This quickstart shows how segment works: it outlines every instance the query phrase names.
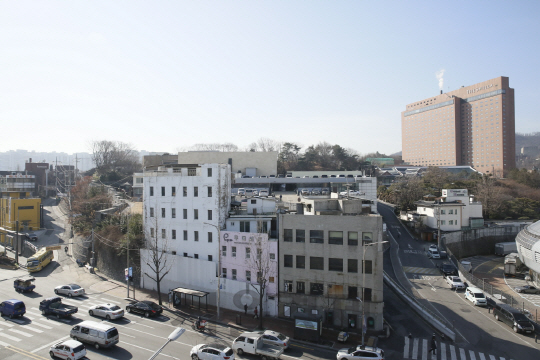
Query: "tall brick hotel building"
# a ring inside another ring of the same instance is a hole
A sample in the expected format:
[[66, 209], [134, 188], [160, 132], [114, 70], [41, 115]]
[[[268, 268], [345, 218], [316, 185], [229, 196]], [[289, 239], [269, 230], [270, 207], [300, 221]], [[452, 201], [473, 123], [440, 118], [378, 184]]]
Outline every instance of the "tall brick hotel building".
[[501, 176], [509, 170], [515, 167], [515, 128], [514, 89], [510, 88], [508, 77], [498, 77], [493, 79], [446, 93], [442, 92], [436, 96], [409, 104], [402, 114], [402, 158], [408, 164], [418, 166], [446, 166], [469, 165], [481, 172]]

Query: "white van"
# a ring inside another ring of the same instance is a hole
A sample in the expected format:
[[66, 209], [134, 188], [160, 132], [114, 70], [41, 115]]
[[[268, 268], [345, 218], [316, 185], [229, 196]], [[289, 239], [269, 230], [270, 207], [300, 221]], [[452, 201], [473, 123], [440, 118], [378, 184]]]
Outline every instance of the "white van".
[[241, 196], [245, 195], [245, 189], [243, 188], [239, 188], [238, 191], [238, 195]]
[[116, 328], [103, 322], [83, 321], [72, 328], [70, 335], [72, 339], [87, 343], [92, 345], [97, 349], [104, 347], [111, 347], [119, 342], [119, 334]]
[[269, 191], [265, 189], [261, 189], [259, 192], [259, 196], [262, 197], [268, 197], [269, 195]]
[[245, 189], [245, 195], [246, 197], [250, 197], [254, 196], [254, 189]]

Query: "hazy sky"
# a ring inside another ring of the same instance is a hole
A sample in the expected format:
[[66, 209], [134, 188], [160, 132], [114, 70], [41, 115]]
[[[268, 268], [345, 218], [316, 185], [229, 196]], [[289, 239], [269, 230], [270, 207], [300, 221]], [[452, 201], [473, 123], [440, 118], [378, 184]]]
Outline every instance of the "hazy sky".
[[91, 140], [118, 140], [130, 143], [138, 150], [173, 152], [197, 143], [230, 142], [244, 147], [261, 137], [294, 142], [306, 146], [323, 141], [355, 149], [361, 153], [376, 151], [393, 153], [401, 150], [400, 113], [408, 103], [439, 94], [439, 82], [435, 74], [444, 68], [444, 90], [449, 91], [500, 76], [508, 76], [515, 91], [516, 109], [516, 129], [519, 133], [540, 131], [539, 103], [540, 1], [254, 1], [41, 1], [3, 0], [0, 6], [0, 151], [23, 149], [40, 151], [89, 152]]

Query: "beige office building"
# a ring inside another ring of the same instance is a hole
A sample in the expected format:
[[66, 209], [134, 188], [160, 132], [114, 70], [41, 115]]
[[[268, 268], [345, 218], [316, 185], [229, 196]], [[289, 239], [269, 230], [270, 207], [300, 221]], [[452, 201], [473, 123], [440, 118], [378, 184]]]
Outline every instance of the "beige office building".
[[445, 93], [407, 105], [402, 115], [402, 158], [407, 164], [419, 166], [446, 166], [469, 165], [481, 172], [501, 176], [509, 170], [515, 167], [515, 122], [514, 89], [510, 88], [508, 77], [498, 77], [493, 79]]

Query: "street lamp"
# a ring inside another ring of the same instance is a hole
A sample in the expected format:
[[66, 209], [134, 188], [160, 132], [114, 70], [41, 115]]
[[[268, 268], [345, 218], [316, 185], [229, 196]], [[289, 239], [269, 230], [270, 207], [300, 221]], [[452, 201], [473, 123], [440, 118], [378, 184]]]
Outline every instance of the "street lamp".
[[155, 359], [158, 355], [165, 347], [169, 342], [177, 340], [185, 331], [185, 329], [183, 328], [176, 328], [168, 337], [167, 342], [150, 357], [149, 360], [151, 360]]
[[219, 225], [212, 224], [205, 222], [203, 223], [206, 225], [212, 226], [216, 228], [218, 232], [218, 273], [217, 294], [217, 318], [219, 321], [220, 317], [220, 290], [221, 268], [221, 230]]
[[366, 248], [367, 246], [371, 246], [377, 244], [381, 244], [389, 242], [387, 241], [383, 241], [379, 242], [375, 242], [364, 244], [362, 244], [363, 248], [362, 269], [363, 274], [362, 291], [362, 299], [356, 298], [362, 302], [362, 346], [366, 345], [365, 344], [364, 339], [365, 334], [367, 331], [366, 327], [365, 314], [365, 301], [364, 303], [365, 295], [365, 258]]

